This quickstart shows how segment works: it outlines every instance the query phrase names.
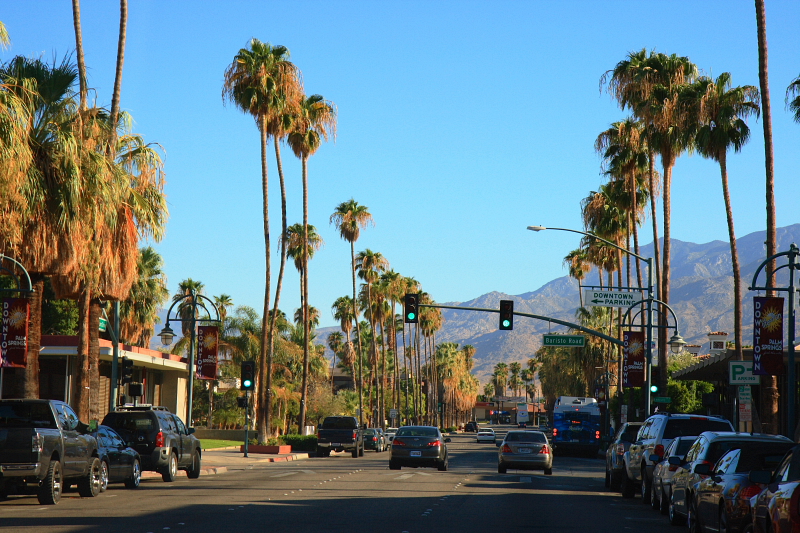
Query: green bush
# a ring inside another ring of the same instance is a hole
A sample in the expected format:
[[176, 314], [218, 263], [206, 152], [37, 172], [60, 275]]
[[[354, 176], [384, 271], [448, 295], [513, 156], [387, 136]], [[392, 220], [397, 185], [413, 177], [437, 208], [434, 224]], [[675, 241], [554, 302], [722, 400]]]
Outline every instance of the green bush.
[[457, 429], [459, 429], [455, 426], [451, 426], [447, 428], [446, 428], [445, 432], [452, 433], [457, 432]]
[[316, 451], [317, 443], [317, 437], [314, 435], [309, 435], [305, 436], [296, 434], [289, 434], [282, 437], [281, 438], [284, 444], [292, 446], [292, 451], [308, 451], [306, 452]]

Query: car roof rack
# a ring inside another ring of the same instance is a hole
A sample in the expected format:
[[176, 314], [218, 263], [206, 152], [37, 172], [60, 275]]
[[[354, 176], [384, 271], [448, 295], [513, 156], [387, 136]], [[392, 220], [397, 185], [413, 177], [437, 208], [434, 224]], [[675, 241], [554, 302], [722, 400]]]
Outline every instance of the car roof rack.
[[154, 410], [161, 411], [170, 412], [168, 408], [163, 406], [154, 406], [150, 404], [140, 404], [136, 405], [130, 404], [124, 404], [116, 408], [117, 411], [145, 411]]

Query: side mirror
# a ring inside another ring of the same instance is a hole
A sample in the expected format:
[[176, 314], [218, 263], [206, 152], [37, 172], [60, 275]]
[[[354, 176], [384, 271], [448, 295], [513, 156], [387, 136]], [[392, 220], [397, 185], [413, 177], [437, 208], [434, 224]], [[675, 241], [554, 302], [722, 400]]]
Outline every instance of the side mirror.
[[694, 468], [693, 472], [696, 474], [703, 475], [709, 475], [712, 471], [712, 466], [706, 463], [700, 463], [702, 464], [697, 464]]
[[447, 437], [444, 440], [445, 443], [447, 443], [451, 442], [451, 438]]
[[772, 472], [767, 470], [753, 470], [749, 472], [748, 478], [750, 482], [766, 485], [770, 484], [772, 480]]
[[682, 466], [683, 462], [682, 458], [678, 456], [670, 456], [668, 459], [669, 464], [672, 466]]
[[495, 442], [496, 443], [496, 447], [500, 447], [501, 445], [501, 443]]
[[367, 425], [365, 422], [363, 425], [362, 423], [361, 429], [363, 430], [367, 429]]
[[190, 427], [188, 428], [187, 429], [187, 433], [190, 435], [195, 433], [195, 429], [194, 427]]
[[654, 463], [658, 463], [662, 461], [663, 458], [660, 456], [656, 454], [652, 454], [649, 456], [649, 460]]

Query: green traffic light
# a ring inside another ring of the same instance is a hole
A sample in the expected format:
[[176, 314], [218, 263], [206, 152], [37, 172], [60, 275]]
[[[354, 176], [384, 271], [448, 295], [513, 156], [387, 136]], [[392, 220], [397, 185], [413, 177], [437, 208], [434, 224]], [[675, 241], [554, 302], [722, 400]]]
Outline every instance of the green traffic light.
[[251, 380], [244, 380], [243, 384], [245, 388], [246, 387], [250, 387], [252, 384]]
[[650, 386], [650, 390], [653, 394], [654, 393], [658, 392], [658, 386], [656, 385], [652, 385]]
[[507, 320], [503, 320], [503, 326], [505, 327], [509, 327], [510, 325], [510, 321], [506, 319]]
[[408, 319], [410, 320], [414, 320], [416, 316], [417, 315], [413, 312], [409, 312], [407, 316]]

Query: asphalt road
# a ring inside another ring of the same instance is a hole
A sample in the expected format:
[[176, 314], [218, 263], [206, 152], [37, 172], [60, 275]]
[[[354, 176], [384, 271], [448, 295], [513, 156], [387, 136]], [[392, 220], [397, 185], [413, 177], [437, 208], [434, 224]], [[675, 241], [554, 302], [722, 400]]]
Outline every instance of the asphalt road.
[[76, 492], [65, 493], [60, 505], [40, 506], [34, 496], [13, 496], [0, 504], [0, 530], [31, 533], [89, 532], [152, 533], [165, 531], [206, 532], [330, 532], [377, 531], [395, 533], [498, 531], [503, 532], [531, 531], [607, 533], [634, 530], [655, 533], [676, 531], [664, 518], [637, 499], [627, 500], [603, 487], [604, 468], [602, 459], [556, 456], [552, 477], [539, 472], [510, 470], [507, 474], [497, 474], [495, 445], [475, 442], [474, 434], [452, 436], [449, 471], [404, 468], [400, 471], [388, 471], [389, 453], [366, 452], [365, 456], [356, 459], [344, 454], [285, 463], [242, 462], [229, 467], [226, 473], [189, 480], [181, 474], [175, 483], [165, 483], [158, 479], [146, 479], [138, 490], [127, 490], [119, 484], [95, 498], [80, 498]]

